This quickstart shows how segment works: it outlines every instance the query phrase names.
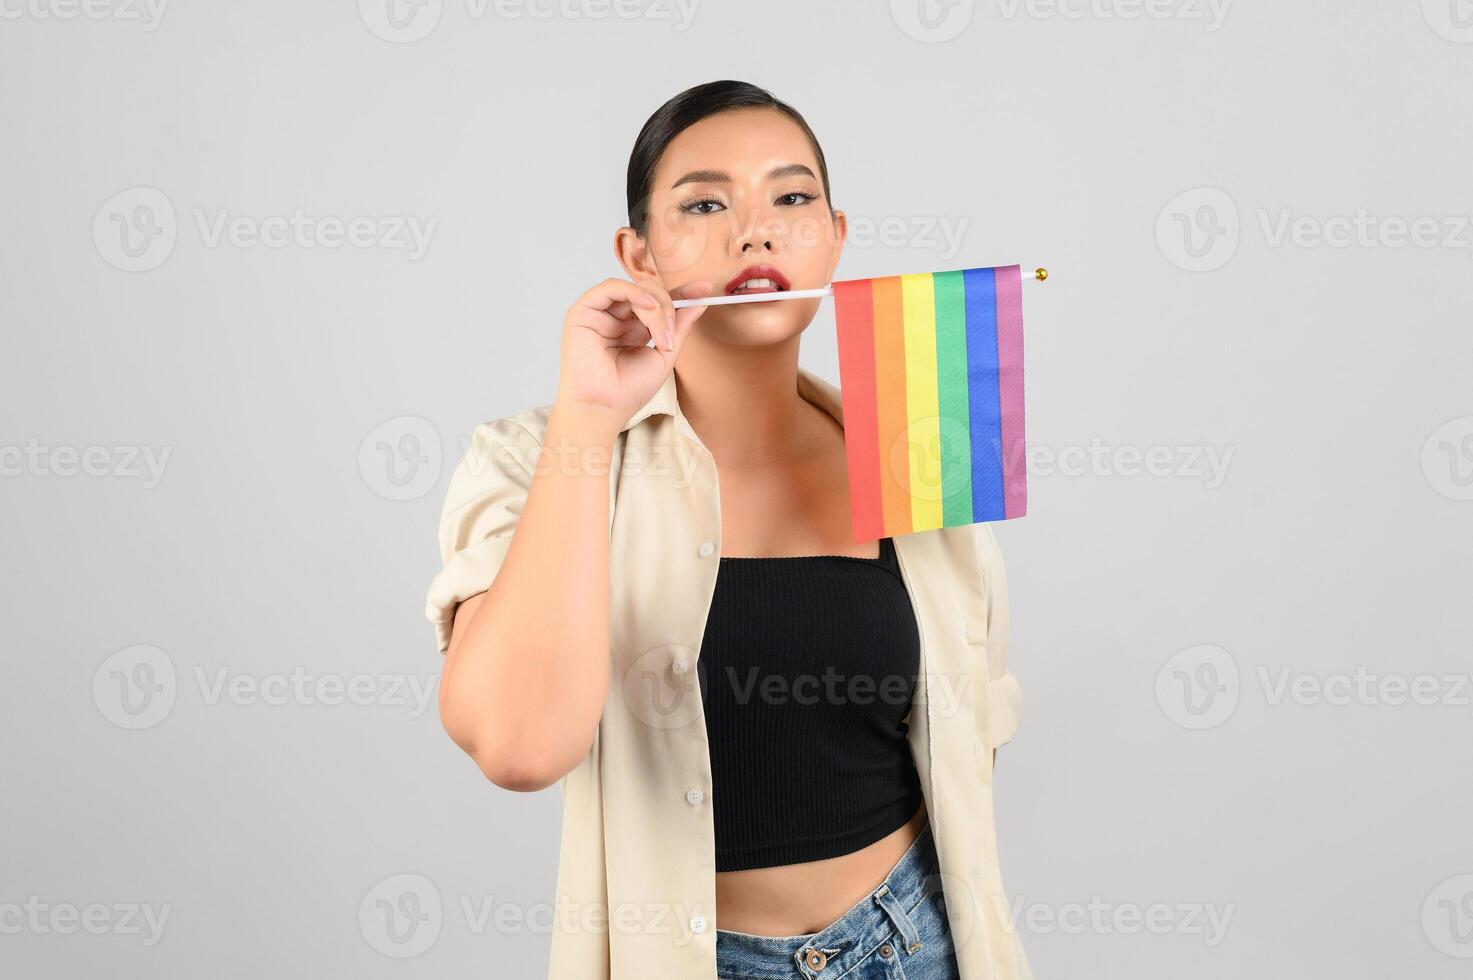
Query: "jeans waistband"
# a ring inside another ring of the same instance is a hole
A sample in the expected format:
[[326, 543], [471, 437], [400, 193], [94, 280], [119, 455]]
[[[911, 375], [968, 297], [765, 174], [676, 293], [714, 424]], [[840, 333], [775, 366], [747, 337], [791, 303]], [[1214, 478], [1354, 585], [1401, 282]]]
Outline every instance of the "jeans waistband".
[[718, 929], [716, 938], [718, 962], [725, 957], [740, 957], [743, 962], [743, 975], [768, 980], [791, 980], [795, 977], [822, 979], [842, 976], [880, 944], [898, 933], [905, 947], [914, 951], [921, 939], [909, 915], [923, 899], [941, 890], [941, 879], [929, 820], [881, 883], [834, 922], [817, 933], [783, 937], [762, 936]]

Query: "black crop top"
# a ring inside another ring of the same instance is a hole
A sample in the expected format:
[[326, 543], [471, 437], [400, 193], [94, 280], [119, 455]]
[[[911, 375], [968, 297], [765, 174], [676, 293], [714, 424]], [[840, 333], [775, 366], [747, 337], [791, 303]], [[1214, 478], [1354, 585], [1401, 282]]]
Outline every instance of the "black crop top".
[[833, 555], [788, 557], [722, 557], [697, 665], [709, 741], [717, 872], [813, 861], [852, 852], [888, 835], [915, 814], [924, 800], [907, 740], [907, 722], [919, 667], [919, 634], [911, 602], [890, 538], [883, 538], [875, 559]]

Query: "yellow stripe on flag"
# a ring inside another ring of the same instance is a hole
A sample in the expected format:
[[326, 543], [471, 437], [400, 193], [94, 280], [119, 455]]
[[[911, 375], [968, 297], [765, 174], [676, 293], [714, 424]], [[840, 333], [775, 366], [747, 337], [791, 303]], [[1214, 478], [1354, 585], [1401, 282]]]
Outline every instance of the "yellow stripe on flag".
[[937, 364], [934, 282], [931, 273], [901, 275], [906, 363], [907, 425], [912, 523], [914, 531], [943, 527], [942, 472]]

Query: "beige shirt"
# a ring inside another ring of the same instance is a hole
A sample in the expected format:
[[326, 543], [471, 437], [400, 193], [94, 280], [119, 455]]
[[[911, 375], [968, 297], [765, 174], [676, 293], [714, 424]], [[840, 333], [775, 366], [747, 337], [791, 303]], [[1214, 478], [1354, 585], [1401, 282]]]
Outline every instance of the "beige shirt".
[[[611, 683], [597, 734], [587, 757], [560, 781], [564, 805], [549, 980], [705, 980], [716, 977], [715, 858], [710, 757], [696, 667], [722, 551], [716, 463], [679, 409], [674, 373], [621, 430], [609, 459], [611, 505]], [[992, 795], [992, 750], [1013, 738], [1020, 712], [1020, 686], [1007, 668], [1008, 610], [1004, 563], [991, 527], [984, 523], [898, 535], [893, 541], [920, 627], [921, 661], [907, 734], [933, 832], [957, 959], [963, 980], [1031, 980], [1031, 971], [1012, 924], [998, 864]], [[479, 425], [450, 483], [438, 533], [444, 566], [429, 587], [427, 615], [445, 652], [457, 604], [487, 589], [505, 558], [530, 485], [551, 405]], [[800, 367], [798, 393], [842, 423], [841, 399], [836, 387]]]

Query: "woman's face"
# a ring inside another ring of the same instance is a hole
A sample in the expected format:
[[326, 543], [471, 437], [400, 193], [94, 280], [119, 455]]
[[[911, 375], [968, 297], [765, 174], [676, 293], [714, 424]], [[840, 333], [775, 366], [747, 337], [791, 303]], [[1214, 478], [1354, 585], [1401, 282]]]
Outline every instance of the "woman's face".
[[[774, 109], [745, 109], [717, 113], [687, 128], [670, 143], [657, 166], [650, 195], [648, 225], [643, 243], [628, 228], [621, 230], [616, 249], [633, 279], [654, 276], [669, 290], [697, 280], [711, 281], [717, 294], [729, 293], [744, 272], [758, 266], [770, 267], [773, 286], [782, 289], [821, 288], [829, 283], [837, 266], [846, 233], [843, 212], [832, 213], [820, 179], [818, 160], [804, 131], [786, 114]], [[711, 306], [696, 323], [697, 332], [720, 342], [760, 346], [782, 341], [801, 333], [816, 313], [820, 298]]]

